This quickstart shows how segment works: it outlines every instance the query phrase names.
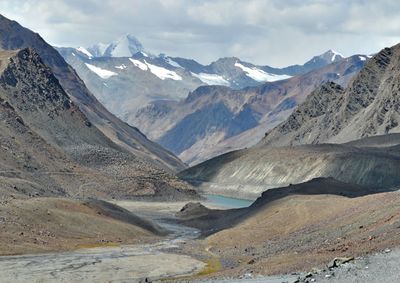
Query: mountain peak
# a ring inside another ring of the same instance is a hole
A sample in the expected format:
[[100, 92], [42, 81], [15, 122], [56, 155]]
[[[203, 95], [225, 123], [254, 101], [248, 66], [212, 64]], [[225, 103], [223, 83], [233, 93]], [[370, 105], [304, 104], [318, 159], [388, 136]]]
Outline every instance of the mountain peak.
[[317, 57], [319, 57], [329, 62], [335, 62], [340, 60], [344, 58], [344, 56], [340, 53], [332, 49], [329, 49], [329, 50], [322, 54]]
[[129, 33], [127, 33], [116, 40], [112, 42], [107, 44], [101, 43], [96, 44], [86, 49], [95, 57], [130, 57], [135, 54], [139, 52], [144, 52], [143, 46], [139, 40], [133, 35]]

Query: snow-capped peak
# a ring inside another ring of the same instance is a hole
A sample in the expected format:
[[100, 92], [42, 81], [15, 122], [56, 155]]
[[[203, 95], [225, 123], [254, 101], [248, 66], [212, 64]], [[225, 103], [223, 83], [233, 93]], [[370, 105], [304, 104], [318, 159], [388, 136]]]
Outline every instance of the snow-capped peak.
[[319, 56], [320, 57], [325, 60], [329, 62], [333, 62], [338, 61], [345, 58], [342, 54], [332, 49], [329, 49], [328, 51]]
[[339, 57], [339, 59], [343, 59], [344, 57], [342, 54], [332, 49], [330, 49], [329, 52], [333, 54], [331, 60], [331, 62], [335, 61], [336, 57]]
[[85, 49], [94, 56], [92, 57], [130, 57], [136, 53], [141, 52], [144, 56], [148, 55], [144, 52], [143, 46], [136, 37], [130, 34], [127, 34], [112, 42], [108, 44], [100, 43], [96, 44], [91, 47]]
[[117, 40], [110, 44], [110, 45], [105, 52], [105, 56], [112, 57], [130, 57], [138, 52], [143, 52], [144, 50], [143, 46], [142, 45], [138, 40], [137, 38], [132, 35], [128, 34], [126, 35], [121, 37]]

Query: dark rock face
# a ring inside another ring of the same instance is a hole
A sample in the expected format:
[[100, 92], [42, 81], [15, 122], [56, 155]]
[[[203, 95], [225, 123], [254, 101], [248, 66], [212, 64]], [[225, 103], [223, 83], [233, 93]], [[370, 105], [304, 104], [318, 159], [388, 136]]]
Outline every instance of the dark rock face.
[[314, 91], [302, 105], [283, 123], [268, 133], [261, 143], [275, 146], [301, 144], [307, 144], [327, 142], [346, 142], [360, 138], [377, 135], [400, 132], [399, 124], [400, 120], [400, 86], [399, 82], [400, 72], [400, 44], [390, 48], [385, 48], [371, 59], [345, 89], [331, 84], [326, 85]]
[[0, 65], [3, 69], [0, 75], [0, 115], [1, 119], [0, 130], [0, 160], [0, 191], [3, 196], [55, 196], [84, 197], [95, 196], [119, 198], [144, 198], [165, 200], [188, 199], [198, 198], [197, 194], [186, 184], [173, 175], [153, 166], [141, 158], [129, 153], [114, 143], [88, 121], [86, 117], [71, 100], [51, 71], [43, 62], [35, 50], [30, 48], [19, 51], [0, 51]]
[[[151, 142], [136, 129], [118, 120], [108, 112], [93, 98], [73, 71], [51, 47], [47, 45], [36, 35], [13, 22], [0, 17], [0, 30], [10, 30], [4, 41], [11, 40], [9, 45], [2, 45], [11, 48], [16, 41], [10, 39], [13, 33], [15, 37], [28, 36], [21, 42], [28, 44], [32, 39], [37, 46], [45, 48], [41, 51], [45, 56], [54, 53], [62, 60], [58, 62], [54, 58], [46, 61], [56, 65], [47, 66], [39, 51], [31, 47], [13, 51], [0, 51], [0, 161], [0, 195], [7, 197], [48, 196], [64, 196], [85, 198], [92, 196], [106, 198], [141, 198], [165, 200], [190, 199], [199, 197], [186, 183], [179, 180], [175, 175], [164, 170], [167, 161], [170, 156], [170, 164], [182, 164], [179, 160], [170, 153]], [[86, 104], [87, 101], [80, 100], [79, 95], [92, 99], [93, 104]], [[128, 133], [131, 138], [127, 143], [122, 142]], [[110, 127], [115, 130], [115, 136], [110, 136]], [[53, 70], [58, 70], [58, 75]]]
[[[51, 70], [54, 76], [71, 99], [87, 117], [90, 122], [101, 130], [107, 137], [120, 145], [126, 150], [144, 159], [156, 166], [172, 171], [184, 168], [184, 164], [176, 157], [156, 144], [151, 142], [138, 130], [121, 121], [105, 109], [89, 91], [73, 69], [68, 65], [60, 54], [52, 47], [45, 42], [39, 35], [0, 15], [0, 47], [4, 50], [15, 50], [30, 47], [34, 49], [43, 61]], [[11, 78], [8, 77], [9, 83], [13, 83]]]

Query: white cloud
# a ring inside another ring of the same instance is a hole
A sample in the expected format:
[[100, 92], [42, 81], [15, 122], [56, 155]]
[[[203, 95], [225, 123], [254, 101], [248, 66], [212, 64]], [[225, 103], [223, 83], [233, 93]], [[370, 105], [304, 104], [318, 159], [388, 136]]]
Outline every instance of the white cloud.
[[400, 42], [400, 16], [400, 2], [393, 0], [284, 0], [190, 0], [105, 0], [101, 1], [57, 0], [12, 0], [0, 2], [0, 10], [3, 14], [40, 33], [46, 40], [55, 45], [86, 46], [96, 42], [109, 42], [123, 34], [130, 33], [135, 34], [149, 51], [156, 53], [163, 52], [172, 56], [192, 57], [206, 63], [223, 56], [235, 56], [258, 64], [283, 65], [303, 62], [313, 55], [332, 48], [348, 55], [355, 53], [373, 53], [384, 47]]

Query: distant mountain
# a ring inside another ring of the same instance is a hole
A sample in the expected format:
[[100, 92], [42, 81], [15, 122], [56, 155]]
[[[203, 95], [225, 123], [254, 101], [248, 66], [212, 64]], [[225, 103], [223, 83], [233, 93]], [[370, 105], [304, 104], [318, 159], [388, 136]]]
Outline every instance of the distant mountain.
[[310, 144], [326, 142], [341, 143], [364, 137], [400, 132], [400, 97], [399, 93], [400, 85], [399, 81], [400, 75], [400, 44], [389, 48], [384, 49], [372, 58], [346, 88], [331, 83], [323, 86], [314, 91], [298, 109], [290, 115], [286, 121], [266, 134], [261, 144], [278, 146], [285, 145]]
[[156, 100], [173, 100], [177, 101], [185, 98], [187, 94], [200, 86], [209, 85], [221, 85], [236, 89], [258, 86], [264, 83], [287, 79], [295, 75], [303, 74], [331, 63], [340, 61], [344, 57], [333, 51], [329, 51], [312, 59], [303, 65], [295, 65], [284, 68], [274, 68], [267, 66], [255, 65], [241, 60], [235, 57], [221, 58], [208, 65], [202, 65], [194, 60], [178, 57], [172, 57], [162, 54], [156, 56], [146, 51], [141, 43], [133, 35], [126, 35], [112, 43], [106, 44], [96, 44], [91, 47], [68, 48], [62, 47], [56, 48], [64, 58], [77, 72], [97, 98], [114, 114], [125, 121], [132, 124], [137, 110]]
[[128, 34], [121, 37], [115, 41], [107, 44], [99, 43], [87, 48], [81, 47], [77, 50], [81, 52], [85, 55], [89, 58], [96, 57], [129, 57], [139, 52], [144, 52], [144, 48], [137, 38], [132, 35]]
[[270, 72], [278, 74], [285, 74], [293, 76], [306, 73], [313, 70], [321, 68], [327, 65], [332, 63], [341, 61], [344, 57], [343, 55], [331, 49], [320, 55], [315, 56], [304, 64], [302, 65], [292, 65], [281, 69], [273, 68], [267, 66], [263, 68], [266, 72]]
[[216, 156], [225, 152], [254, 145], [263, 137], [266, 130], [272, 128], [287, 118], [296, 106], [304, 101], [309, 93], [322, 84], [329, 81], [334, 81], [345, 86], [351, 79], [364, 65], [369, 57], [361, 55], [356, 55], [351, 57], [331, 63], [322, 68], [285, 80], [265, 83], [259, 86], [236, 90], [223, 86], [202, 86], [190, 93], [186, 99], [178, 102], [172, 101], [156, 101], [139, 110], [133, 120], [149, 138], [156, 141], [176, 154], [187, 163], [194, 164]]

